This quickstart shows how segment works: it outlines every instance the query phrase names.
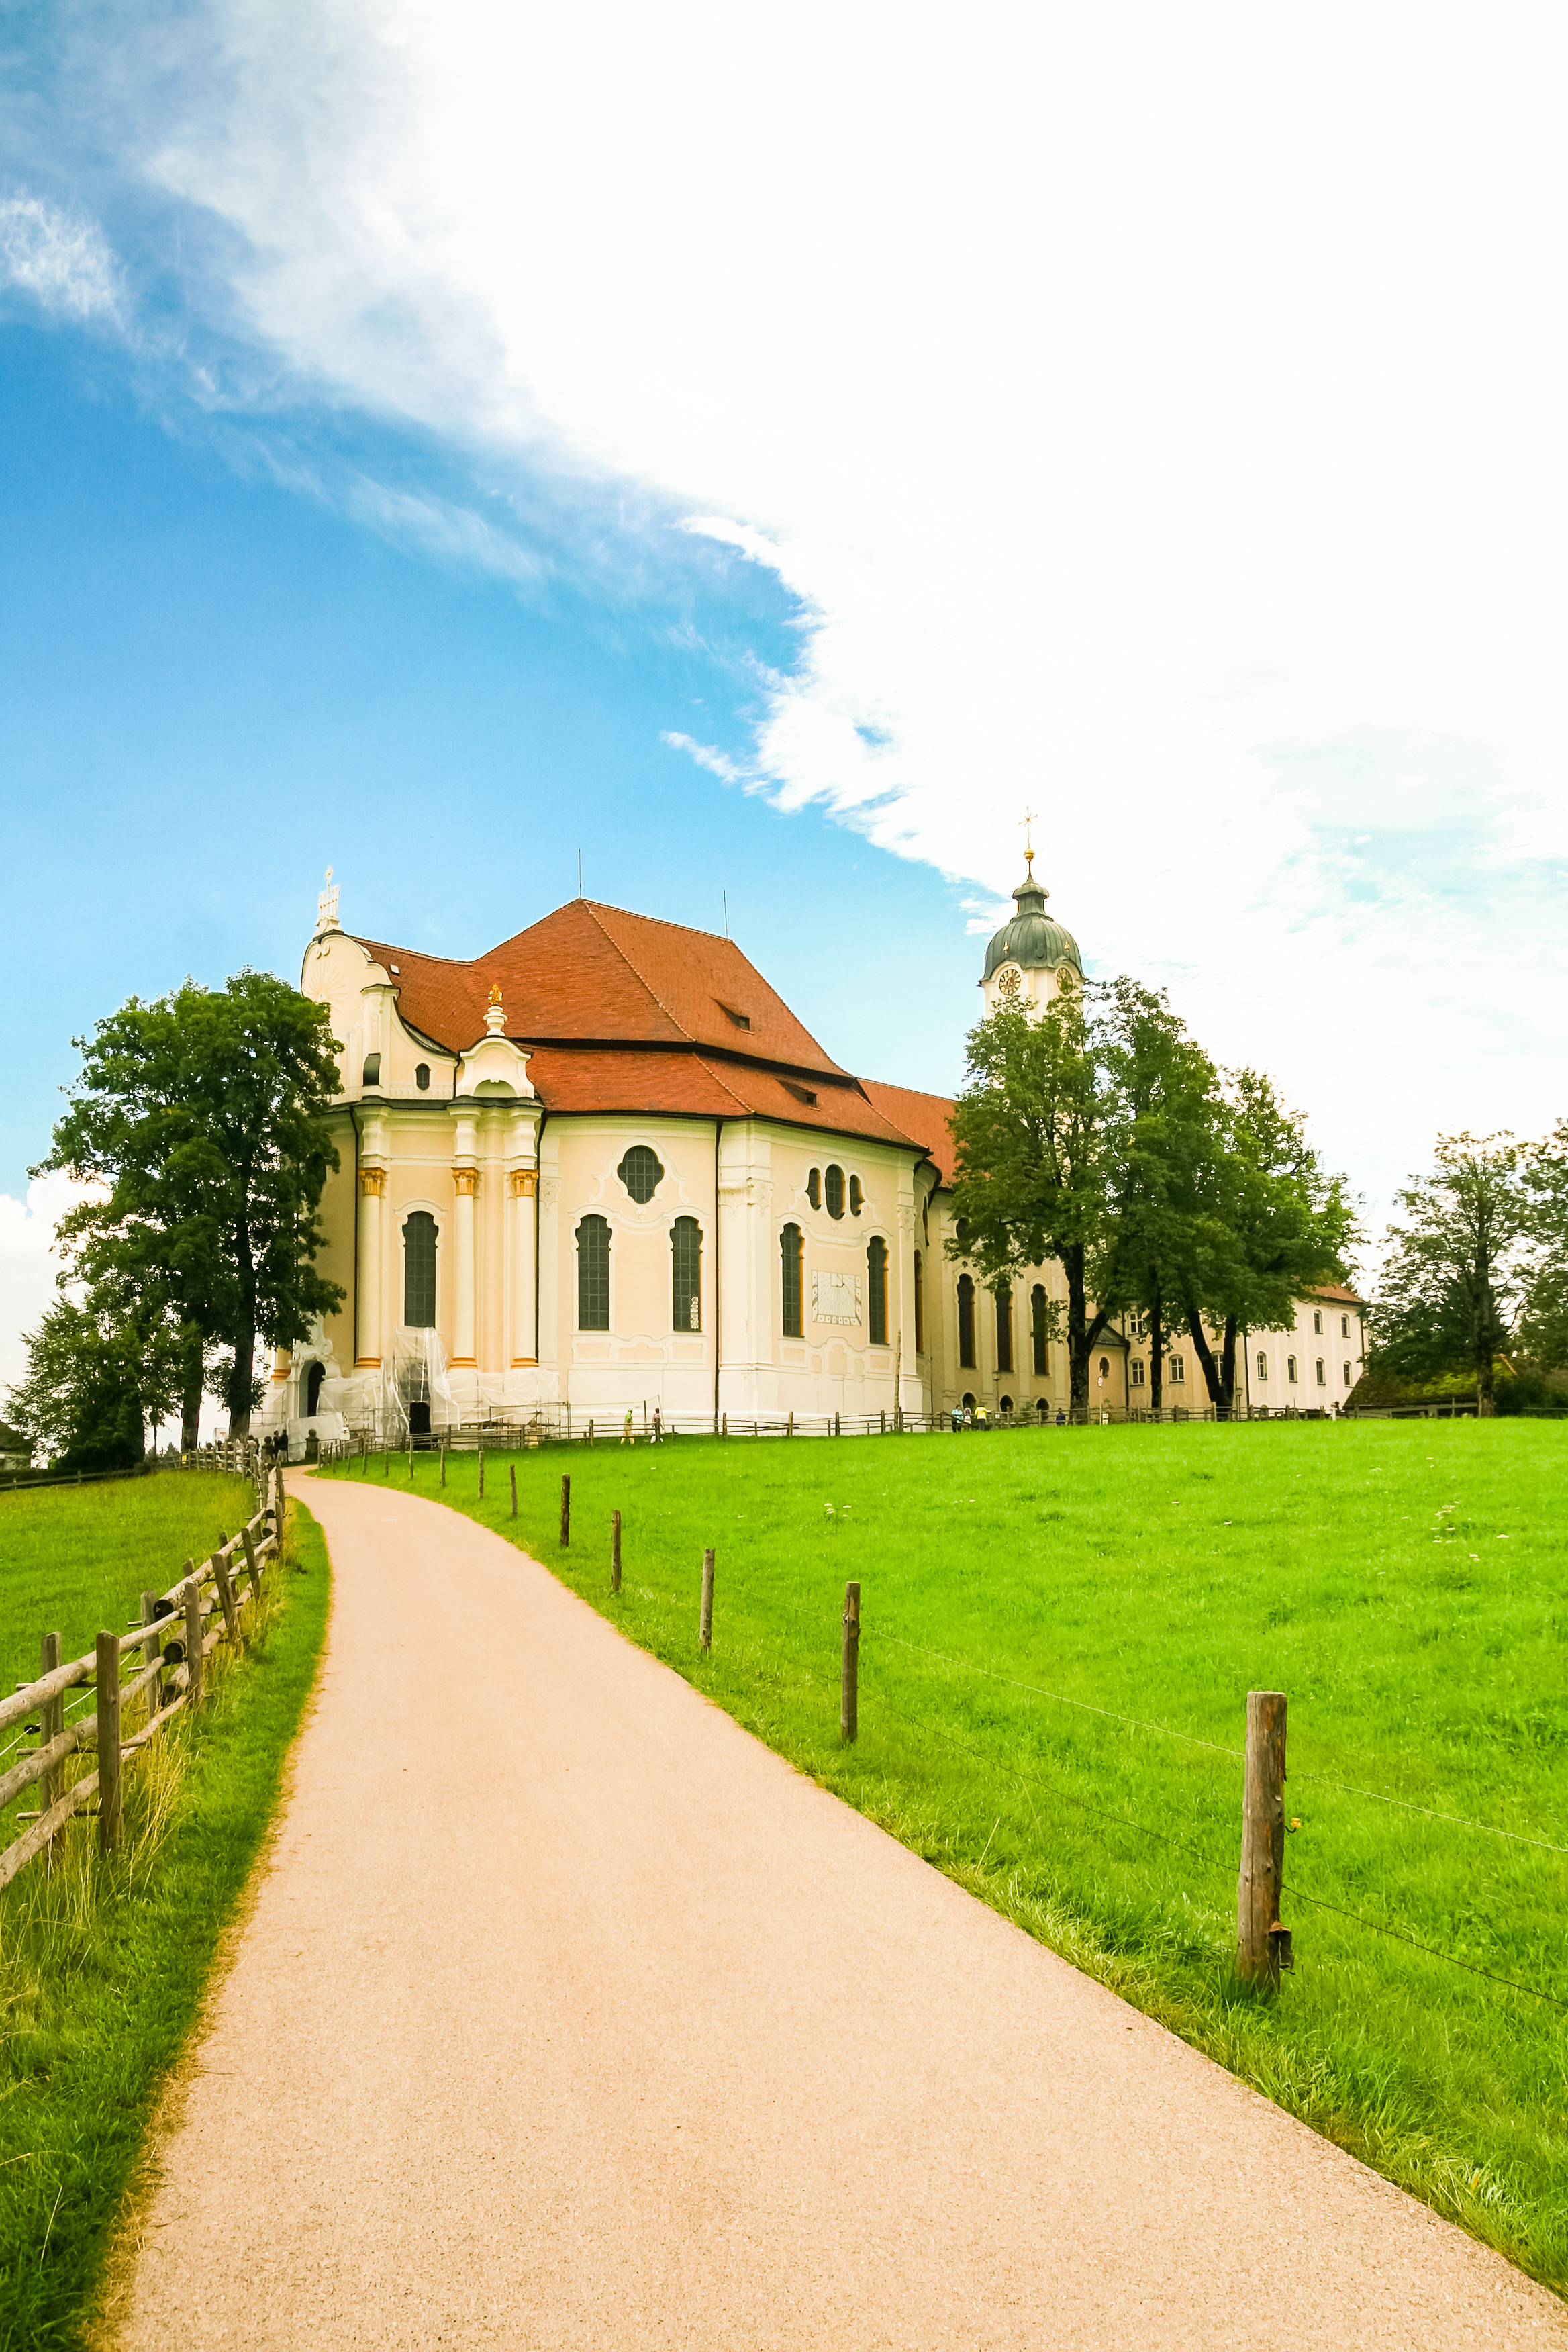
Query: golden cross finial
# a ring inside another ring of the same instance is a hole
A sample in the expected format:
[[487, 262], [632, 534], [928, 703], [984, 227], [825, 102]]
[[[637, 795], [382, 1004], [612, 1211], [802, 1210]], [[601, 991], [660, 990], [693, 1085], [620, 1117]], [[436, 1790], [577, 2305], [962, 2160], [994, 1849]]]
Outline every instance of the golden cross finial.
[[1034, 853], [1032, 846], [1032, 825], [1037, 816], [1037, 813], [1026, 807], [1024, 813], [1022, 823], [1026, 833], [1026, 856], [1029, 876], [1032, 880], [1032, 863]]

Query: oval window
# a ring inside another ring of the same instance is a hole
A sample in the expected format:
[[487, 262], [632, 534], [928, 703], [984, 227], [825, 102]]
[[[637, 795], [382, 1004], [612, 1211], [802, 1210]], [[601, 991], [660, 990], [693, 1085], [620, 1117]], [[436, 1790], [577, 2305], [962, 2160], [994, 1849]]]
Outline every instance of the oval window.
[[645, 1204], [651, 1200], [665, 1172], [654, 1151], [649, 1147], [638, 1145], [629, 1148], [619, 1165], [616, 1172], [629, 1196], [639, 1204]]
[[813, 1209], [819, 1209], [821, 1205], [821, 1181], [820, 1171], [815, 1168], [810, 1171], [807, 1180], [806, 1188], [808, 1200]]
[[422, 1091], [428, 1090], [430, 1084], [430, 1067], [426, 1062], [416, 1065], [415, 1076], [417, 1088]]
[[843, 1170], [836, 1165], [830, 1165], [826, 1171], [825, 1189], [825, 1204], [829, 1214], [836, 1219], [842, 1219], [845, 1208], [845, 1181]]
[[853, 1215], [858, 1216], [861, 1212], [864, 1195], [860, 1181], [858, 1176], [851, 1175], [849, 1181], [849, 1202], [850, 1211]]

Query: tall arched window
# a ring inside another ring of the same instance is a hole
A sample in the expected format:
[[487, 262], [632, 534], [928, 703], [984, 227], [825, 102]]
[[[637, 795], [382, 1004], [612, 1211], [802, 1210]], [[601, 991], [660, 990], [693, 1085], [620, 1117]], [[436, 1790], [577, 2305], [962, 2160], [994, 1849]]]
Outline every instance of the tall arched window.
[[957, 1286], [959, 1343], [959, 1360], [962, 1368], [973, 1368], [975, 1362], [974, 1347], [974, 1286], [971, 1276], [966, 1274], [960, 1276]]
[[1030, 1293], [1033, 1369], [1037, 1376], [1046, 1376], [1048, 1368], [1047, 1297], [1045, 1286], [1037, 1283], [1033, 1286]]
[[781, 1235], [782, 1292], [782, 1329], [784, 1337], [799, 1339], [804, 1336], [803, 1315], [802, 1237], [799, 1226], [790, 1223], [783, 1227]]
[[609, 1292], [610, 1229], [606, 1218], [595, 1213], [583, 1216], [577, 1228], [578, 1266], [578, 1328], [584, 1331], [610, 1329]]
[[676, 1332], [701, 1330], [701, 1229], [696, 1217], [683, 1216], [675, 1220], [671, 1229], [672, 1271], [672, 1322]]
[[886, 1243], [879, 1236], [873, 1236], [867, 1249], [869, 1344], [886, 1346], [888, 1330], [887, 1293], [888, 1252]]
[[434, 1216], [426, 1211], [412, 1212], [404, 1224], [405, 1258], [404, 1325], [412, 1328], [433, 1328], [436, 1320], [436, 1276], [437, 1229]]
[[921, 1252], [914, 1253], [913, 1304], [916, 1355], [923, 1354], [925, 1348], [923, 1297], [923, 1259]]
[[1013, 1369], [1013, 1299], [1009, 1286], [998, 1287], [994, 1294], [996, 1311], [996, 1368], [999, 1372], [1011, 1372]]
[[843, 1170], [836, 1165], [829, 1165], [826, 1171], [825, 1185], [825, 1204], [829, 1215], [836, 1219], [841, 1219], [845, 1212], [845, 1178]]

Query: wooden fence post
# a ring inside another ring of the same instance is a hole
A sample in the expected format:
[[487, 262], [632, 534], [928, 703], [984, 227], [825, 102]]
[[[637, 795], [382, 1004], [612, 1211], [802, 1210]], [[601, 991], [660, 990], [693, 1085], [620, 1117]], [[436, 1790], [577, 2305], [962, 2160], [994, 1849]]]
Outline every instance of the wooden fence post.
[[250, 1528], [247, 1524], [239, 1533], [244, 1550], [253, 1607], [259, 1601], [261, 1589], [259, 1562]]
[[95, 1665], [99, 1795], [99, 1843], [100, 1853], [110, 1853], [119, 1844], [121, 1816], [120, 1653], [117, 1636], [102, 1630], [97, 1635]]
[[204, 1632], [198, 1580], [194, 1574], [187, 1578], [184, 1591], [184, 1604], [187, 1676], [187, 1698], [193, 1710], [200, 1704], [202, 1694], [204, 1658]]
[[721, 1438], [727, 1441], [728, 1435], [728, 1424], [727, 1411], [721, 1416]]
[[616, 1594], [620, 1591], [622, 1576], [621, 1546], [622, 1522], [619, 1508], [611, 1511], [611, 1559], [612, 1591]]
[[1286, 1765], [1287, 1697], [1279, 1692], [1253, 1691], [1247, 1694], [1241, 1863], [1238, 1885], [1237, 1973], [1244, 1981], [1278, 1988], [1283, 1932], [1279, 1927], [1285, 1830], [1283, 1796]]
[[595, 1420], [591, 1417], [588, 1423], [586, 1443], [591, 1448], [595, 1442]]
[[795, 1415], [792, 1408], [788, 1413], [786, 1428], [786, 1436], [793, 1438], [794, 1433]]
[[570, 1543], [570, 1475], [563, 1475], [562, 1480], [561, 1499], [560, 1546], [565, 1549]]
[[481, 1500], [484, 1495], [484, 1455], [481, 1443], [478, 1447], [479, 1465], [478, 1494]]
[[224, 1548], [219, 1548], [211, 1557], [211, 1564], [224, 1616], [226, 1631], [230, 1641], [237, 1646], [239, 1636], [237, 1615]]
[[447, 1482], [447, 1449], [445, 1440], [440, 1445], [440, 1487], [445, 1488]]
[[704, 1550], [703, 1559], [700, 1626], [700, 1643], [702, 1651], [710, 1652], [711, 1644], [714, 1569], [714, 1549], [709, 1548]]
[[[40, 1711], [40, 1746], [46, 1746], [64, 1731], [64, 1694], [44, 1702]], [[41, 1674], [47, 1675], [62, 1664], [62, 1636], [58, 1633], [49, 1633], [41, 1637]], [[61, 1771], [58, 1765], [44, 1775], [41, 1785], [40, 1805], [43, 1811], [47, 1811], [61, 1794]]]
[[415, 1475], [415, 1450], [411, 1443], [408, 1458], [410, 1482], [413, 1483]]
[[515, 1520], [517, 1517], [517, 1486], [515, 1462], [510, 1465], [510, 1517]]
[[841, 1682], [841, 1738], [846, 1744], [852, 1744], [858, 1739], [858, 1664], [860, 1627], [860, 1585], [850, 1581], [847, 1584], [844, 1612]]

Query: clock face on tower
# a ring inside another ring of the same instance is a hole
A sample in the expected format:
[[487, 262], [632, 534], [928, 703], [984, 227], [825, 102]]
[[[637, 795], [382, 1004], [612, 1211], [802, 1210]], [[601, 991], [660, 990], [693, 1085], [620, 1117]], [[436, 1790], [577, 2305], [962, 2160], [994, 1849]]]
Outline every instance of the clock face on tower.
[[1010, 965], [1004, 968], [998, 975], [997, 982], [998, 993], [1007, 1004], [1015, 1004], [1019, 997], [1021, 987], [1021, 974], [1016, 967]]

